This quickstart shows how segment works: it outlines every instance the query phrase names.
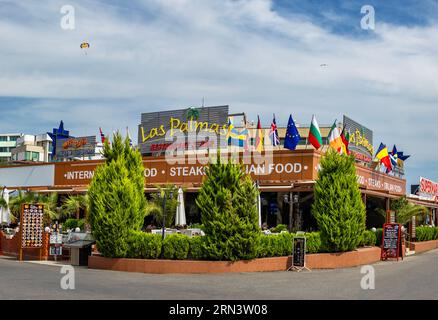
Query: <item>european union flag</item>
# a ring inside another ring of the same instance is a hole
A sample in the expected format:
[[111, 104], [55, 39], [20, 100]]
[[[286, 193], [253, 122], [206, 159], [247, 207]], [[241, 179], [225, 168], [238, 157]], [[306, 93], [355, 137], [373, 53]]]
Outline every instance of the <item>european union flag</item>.
[[288, 124], [284, 143], [284, 147], [291, 150], [295, 150], [301, 138], [297, 128], [293, 120], [292, 116], [291, 114], [289, 120]]

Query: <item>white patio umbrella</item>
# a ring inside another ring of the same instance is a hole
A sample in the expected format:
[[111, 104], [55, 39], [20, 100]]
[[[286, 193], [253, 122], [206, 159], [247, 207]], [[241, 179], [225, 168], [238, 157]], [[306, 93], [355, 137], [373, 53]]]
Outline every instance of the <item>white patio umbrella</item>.
[[179, 188], [178, 193], [178, 204], [176, 212], [176, 220], [175, 224], [178, 225], [186, 225], [186, 218], [184, 201], [183, 192], [182, 188]]
[[[11, 220], [10, 219], [10, 212], [9, 208], [2, 208], [4, 207], [0, 208], [0, 223], [3, 223], [10, 224]], [[6, 188], [4, 188], [2, 194], [3, 199], [4, 199], [7, 204], [9, 203], [9, 190]]]

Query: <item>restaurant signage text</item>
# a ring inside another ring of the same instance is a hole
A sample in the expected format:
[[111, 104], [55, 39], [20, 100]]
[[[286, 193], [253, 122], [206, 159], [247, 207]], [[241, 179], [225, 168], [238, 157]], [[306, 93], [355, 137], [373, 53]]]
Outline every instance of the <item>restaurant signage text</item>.
[[56, 143], [57, 143], [56, 148], [56, 156], [59, 160], [59, 158], [78, 158], [87, 156], [94, 156], [95, 154], [96, 140], [96, 136], [86, 136], [88, 137], [83, 137], [63, 139], [58, 139]]
[[421, 177], [420, 178], [419, 193], [420, 197], [426, 198], [429, 200], [438, 201], [438, 183], [436, 183], [428, 179]]

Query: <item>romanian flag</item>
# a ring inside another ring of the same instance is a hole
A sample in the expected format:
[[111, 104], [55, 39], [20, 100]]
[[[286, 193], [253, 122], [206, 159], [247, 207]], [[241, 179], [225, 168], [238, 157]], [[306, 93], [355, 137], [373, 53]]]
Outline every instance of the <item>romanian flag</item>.
[[382, 143], [381, 143], [378, 150], [376, 154], [376, 158], [381, 162], [379, 163], [383, 163], [387, 169], [387, 172], [391, 171], [392, 169], [391, 159], [390, 159], [387, 147]]
[[258, 115], [258, 120], [256, 134], [255, 146], [256, 150], [257, 151], [261, 153], [264, 149], [263, 144], [263, 128], [262, 130], [260, 119]]

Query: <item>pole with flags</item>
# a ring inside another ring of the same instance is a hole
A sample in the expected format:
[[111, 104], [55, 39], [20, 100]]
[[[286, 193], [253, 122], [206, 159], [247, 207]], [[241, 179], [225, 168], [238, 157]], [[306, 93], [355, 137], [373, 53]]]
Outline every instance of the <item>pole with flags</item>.
[[262, 130], [260, 119], [258, 115], [258, 120], [256, 134], [255, 149], [260, 153], [262, 152], [264, 148], [263, 143], [263, 128]]
[[[317, 150], [321, 147], [323, 143], [318, 123], [314, 114], [312, 118], [311, 124], [309, 130], [308, 139], [312, 146]], [[306, 143], [306, 147], [307, 149], [307, 145]]]
[[275, 147], [280, 145], [280, 141], [278, 133], [278, 128], [276, 124], [275, 114], [273, 114], [273, 120], [271, 124], [270, 132], [269, 134], [271, 138], [272, 145]]
[[132, 149], [133, 147], [133, 143], [129, 132], [129, 128], [127, 126], [126, 128], [127, 132], [127, 136], [129, 140], [129, 144]]

